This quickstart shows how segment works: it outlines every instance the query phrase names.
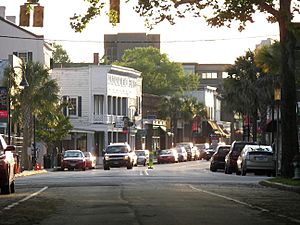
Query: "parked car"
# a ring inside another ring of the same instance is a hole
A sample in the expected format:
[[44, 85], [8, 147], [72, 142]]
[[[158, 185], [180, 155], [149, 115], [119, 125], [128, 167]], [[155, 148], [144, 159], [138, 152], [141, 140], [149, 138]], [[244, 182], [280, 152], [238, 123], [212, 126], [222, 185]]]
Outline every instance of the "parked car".
[[69, 170], [80, 169], [84, 171], [86, 168], [86, 158], [81, 150], [66, 150], [64, 153], [61, 165], [61, 169], [63, 170], [67, 169]]
[[253, 142], [235, 141], [231, 144], [231, 145], [229, 153], [226, 155], [225, 160], [225, 169], [224, 167], [225, 174], [231, 174], [232, 172], [236, 172], [237, 166], [237, 159], [245, 145], [257, 145], [257, 144]]
[[188, 161], [195, 160], [196, 156], [196, 152], [194, 146], [192, 142], [179, 142], [181, 143], [177, 143], [176, 146], [177, 147], [185, 147], [185, 148], [187, 152], [187, 159]]
[[18, 160], [15, 151], [15, 147], [11, 145], [7, 145], [1, 134], [0, 136], [0, 182], [1, 194], [7, 194], [14, 193], [15, 191], [15, 175], [18, 171]]
[[270, 176], [275, 173], [275, 163], [271, 146], [265, 145], [245, 145], [245, 146], [241, 152], [237, 160], [237, 169], [236, 174], [245, 176], [247, 172], [261, 173], [265, 173], [269, 176]]
[[212, 148], [207, 149], [205, 150], [205, 154], [204, 159], [208, 161], [210, 160], [212, 156], [215, 152], [216, 150]]
[[90, 169], [95, 169], [96, 167], [96, 157], [91, 154], [93, 153], [89, 152], [84, 152], [84, 155], [86, 159], [86, 167]]
[[216, 172], [219, 169], [224, 169], [225, 167], [225, 157], [228, 153], [230, 149], [230, 145], [219, 145], [216, 150], [214, 154], [212, 155], [210, 163], [210, 169], [212, 172]]
[[178, 154], [176, 150], [177, 149], [163, 149], [165, 150], [161, 150], [159, 155], [157, 156], [157, 160], [158, 164], [165, 163], [173, 163], [178, 162]]
[[178, 160], [179, 162], [183, 162], [187, 161], [187, 153], [185, 148], [183, 147], [179, 147], [180, 146], [176, 147], [176, 148], [178, 155]]
[[137, 166], [137, 156], [133, 150], [131, 148], [129, 144], [125, 143], [113, 143], [109, 145], [108, 145], [104, 152], [105, 152], [104, 156], [103, 163], [104, 170], [109, 170], [111, 166], [112, 167], [127, 167], [127, 169], [131, 169], [134, 167], [132, 166]]
[[149, 162], [149, 150], [135, 150], [135, 153], [137, 157], [137, 164], [140, 165], [146, 166]]
[[200, 155], [199, 159], [202, 160], [200, 159], [205, 159], [206, 153], [206, 151], [209, 145], [206, 143], [202, 143], [200, 144], [195, 144], [195, 147], [200, 151]]

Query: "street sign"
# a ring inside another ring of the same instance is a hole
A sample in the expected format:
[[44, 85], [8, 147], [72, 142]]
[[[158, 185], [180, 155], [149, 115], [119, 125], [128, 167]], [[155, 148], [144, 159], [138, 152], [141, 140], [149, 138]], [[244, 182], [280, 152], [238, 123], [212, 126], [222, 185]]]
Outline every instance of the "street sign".
[[115, 123], [115, 127], [118, 128], [123, 128], [124, 126], [124, 121], [116, 121]]

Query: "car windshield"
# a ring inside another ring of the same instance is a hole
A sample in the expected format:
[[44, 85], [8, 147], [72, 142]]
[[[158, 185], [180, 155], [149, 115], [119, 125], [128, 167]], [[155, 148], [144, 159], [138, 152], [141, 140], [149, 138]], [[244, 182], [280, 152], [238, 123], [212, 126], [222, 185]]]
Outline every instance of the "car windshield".
[[64, 157], [65, 158], [73, 158], [82, 157], [82, 154], [79, 152], [75, 152], [71, 151], [69, 152], [65, 152]]
[[171, 154], [171, 150], [161, 150], [160, 155], [169, 154]]
[[136, 155], [139, 156], [145, 156], [145, 152], [143, 151], [135, 151]]
[[106, 153], [126, 153], [128, 152], [128, 148], [125, 146], [108, 146], [106, 150]]
[[261, 146], [259, 147], [255, 147], [257, 148], [251, 147], [250, 146], [251, 151], [267, 152], [272, 152], [272, 148], [270, 147], [265, 146]]
[[177, 148], [177, 152], [180, 153], [182, 153], [183, 152], [181, 148]]

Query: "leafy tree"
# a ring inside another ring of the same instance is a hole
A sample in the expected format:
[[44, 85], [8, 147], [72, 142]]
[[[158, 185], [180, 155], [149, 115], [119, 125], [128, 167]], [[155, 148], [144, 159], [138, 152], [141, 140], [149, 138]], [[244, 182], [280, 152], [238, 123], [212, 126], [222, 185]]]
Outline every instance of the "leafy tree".
[[[266, 101], [261, 98], [262, 89], [265, 84], [266, 76], [256, 65], [254, 61], [254, 53], [248, 50], [245, 55], [238, 58], [235, 62], [235, 64], [229, 67], [228, 70], [229, 77], [225, 79], [224, 83], [224, 87], [222, 95], [226, 107], [237, 113], [244, 115], [250, 116], [253, 126], [253, 140], [256, 141], [257, 139], [257, 127], [258, 111], [263, 111], [259, 106], [265, 106]], [[265, 93], [271, 92], [268, 89]]]
[[262, 132], [264, 132], [266, 127], [266, 121], [267, 107], [271, 108], [274, 114], [274, 91], [277, 80], [279, 78], [280, 68], [280, 42], [276, 42], [271, 45], [267, 45], [260, 47], [255, 50], [255, 62], [257, 66], [261, 69], [266, 76], [258, 82], [258, 87], [261, 93], [265, 93], [262, 95], [260, 95], [260, 102], [259, 107], [261, 111], [261, 116]]
[[138, 47], [133, 49], [129, 49], [125, 51], [120, 62], [116, 62], [117, 65], [133, 68], [137, 70], [142, 72], [143, 84], [143, 92], [152, 94], [161, 95], [171, 95], [177, 92], [182, 92], [186, 90], [193, 90], [197, 89], [199, 81], [198, 80], [198, 76], [192, 74], [190, 75], [185, 75], [182, 67], [179, 63], [170, 62], [166, 54], [161, 54], [158, 48], [150, 47], [144, 48], [142, 47]]
[[[10, 80], [13, 81], [12, 86], [15, 91], [11, 97], [13, 109], [13, 121], [19, 123], [23, 130], [23, 145], [22, 158], [25, 169], [29, 169], [31, 166], [31, 160], [27, 155], [27, 148], [30, 147], [33, 139], [33, 133], [34, 119], [36, 119], [36, 128], [37, 140], [45, 141], [47, 145], [55, 141], [60, 140], [69, 132], [70, 126], [68, 119], [64, 118], [58, 109], [59, 105], [59, 101], [58, 94], [59, 88], [55, 80], [51, 79], [47, 69], [45, 69], [43, 65], [39, 63], [28, 62], [28, 63], [22, 65], [22, 70], [26, 76], [29, 86], [22, 90], [19, 89], [12, 72], [8, 70], [6, 77], [10, 76]], [[53, 135], [51, 134], [57, 131], [57, 134]]]
[[177, 122], [182, 119], [183, 120], [192, 122], [191, 121], [194, 119], [198, 117], [202, 117], [202, 118], [206, 116], [206, 110], [203, 104], [198, 102], [195, 98], [186, 96], [179, 95], [177, 94], [178, 95], [174, 95], [171, 97], [166, 97], [162, 99], [160, 107], [160, 111], [159, 113], [162, 118], [166, 118], [170, 116], [171, 130], [174, 134], [175, 138], [175, 141], [178, 142], [179, 140], [177, 129]]
[[71, 61], [66, 51], [66, 50], [63, 49], [62, 45], [61, 45], [54, 43], [53, 44], [54, 49], [53, 54], [53, 59], [54, 63], [58, 64], [62, 64], [71, 63]]

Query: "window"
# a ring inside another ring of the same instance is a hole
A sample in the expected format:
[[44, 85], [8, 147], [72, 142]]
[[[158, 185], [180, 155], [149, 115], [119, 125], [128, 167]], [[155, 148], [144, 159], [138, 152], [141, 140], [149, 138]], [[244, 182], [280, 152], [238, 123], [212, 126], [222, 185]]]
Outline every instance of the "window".
[[69, 106], [70, 104], [69, 109], [69, 116], [77, 116], [77, 98], [70, 97], [69, 100]]
[[103, 115], [104, 111], [103, 113], [104, 109], [103, 107], [104, 103], [104, 96], [102, 95], [94, 95], [94, 115]]
[[217, 79], [218, 78], [217, 73], [218, 72], [205, 72], [201, 73], [202, 80], [203, 79]]
[[108, 96], [108, 115], [111, 115], [112, 113], [111, 104], [112, 106], [112, 97], [110, 96]]
[[18, 57], [24, 62], [32, 61], [33, 57], [33, 53], [31, 52], [14, 52], [13, 54]]
[[222, 72], [222, 78], [224, 79], [228, 77], [228, 75], [229, 77], [228, 72]]
[[63, 110], [63, 114], [66, 116], [76, 116], [81, 117], [82, 115], [82, 97], [80, 96], [75, 97], [71, 97], [66, 95], [62, 97]]

